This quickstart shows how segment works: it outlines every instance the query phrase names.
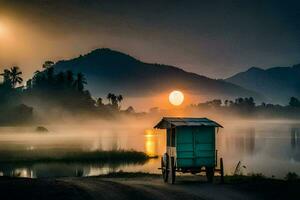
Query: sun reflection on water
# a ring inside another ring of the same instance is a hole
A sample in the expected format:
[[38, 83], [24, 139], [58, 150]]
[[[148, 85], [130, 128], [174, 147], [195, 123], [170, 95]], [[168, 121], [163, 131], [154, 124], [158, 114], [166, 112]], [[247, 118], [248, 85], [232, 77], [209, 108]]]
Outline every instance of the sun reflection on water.
[[23, 177], [30, 178], [34, 178], [33, 171], [28, 169], [29, 168], [19, 168], [15, 169], [12, 173], [12, 176], [17, 177]]
[[150, 156], [156, 156], [157, 154], [157, 146], [156, 142], [157, 138], [153, 131], [149, 129], [145, 131], [145, 152]]
[[165, 148], [165, 144], [162, 143], [163, 140], [164, 142], [164, 135], [162, 132], [162, 130], [150, 129], [146, 129], [144, 134], [145, 140], [145, 152], [150, 156], [157, 156], [161, 155]]

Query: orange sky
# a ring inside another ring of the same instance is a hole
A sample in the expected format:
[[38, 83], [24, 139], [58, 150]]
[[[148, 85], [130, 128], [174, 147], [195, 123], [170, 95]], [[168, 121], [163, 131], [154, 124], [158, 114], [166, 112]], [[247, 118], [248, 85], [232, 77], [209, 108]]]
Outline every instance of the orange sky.
[[[180, 90], [183, 92], [184, 96], [184, 101], [180, 106], [176, 106], [172, 105], [169, 101], [169, 95], [172, 91], [154, 96], [148, 97], [133, 97], [135, 98], [130, 97], [126, 98], [124, 102], [122, 103], [122, 107], [125, 108], [131, 105], [134, 105], [134, 108], [140, 111], [148, 111], [148, 109], [154, 107], [158, 107], [162, 109], [177, 109], [179, 110], [191, 104], [196, 103], [202, 102], [208, 99], [204, 98], [206, 97], [202, 97], [199, 95], [194, 95], [188, 92], [189, 91]], [[176, 90], [176, 88], [173, 89]]]

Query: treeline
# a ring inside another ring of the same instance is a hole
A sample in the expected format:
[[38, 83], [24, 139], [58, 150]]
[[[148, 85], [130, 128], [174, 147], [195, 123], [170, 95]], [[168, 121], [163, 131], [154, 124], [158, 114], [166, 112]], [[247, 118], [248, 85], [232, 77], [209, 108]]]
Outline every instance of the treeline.
[[281, 105], [277, 104], [265, 103], [256, 104], [254, 98], [250, 97], [245, 98], [237, 98], [234, 100], [226, 100], [216, 99], [202, 103], [190, 105], [190, 108], [208, 112], [213, 113], [223, 114], [230, 115], [237, 115], [247, 117], [265, 117], [272, 118], [276, 117], [291, 118], [300, 118], [300, 100], [295, 97], [291, 97], [287, 105]]
[[54, 67], [53, 68], [54, 62], [48, 61], [44, 63], [42, 71], [36, 71], [31, 79], [28, 80], [23, 90], [25, 102], [31, 102], [40, 109], [46, 108], [47, 109], [61, 109], [75, 114], [81, 111], [87, 111], [91, 112], [95, 110], [95, 100], [91, 96], [88, 90], [84, 88], [87, 83], [85, 76], [81, 73], [74, 74], [72, 71], [60, 72], [56, 73]]
[[12, 124], [17, 123], [15, 124], [30, 122], [33, 116], [33, 108], [26, 105], [22, 103], [21, 98], [21, 92], [20, 88], [16, 88], [18, 84], [22, 84], [23, 80], [21, 76], [22, 74], [18, 67], [13, 67], [9, 69], [5, 69], [0, 75], [3, 77], [3, 81], [0, 84], [0, 124]]
[[[9, 69], [5, 69], [0, 75], [4, 78], [0, 85], [0, 110], [1, 114], [0, 119], [0, 124], [5, 124], [10, 122], [17, 123], [32, 121], [34, 111], [38, 111], [42, 116], [46, 118], [52, 115], [59, 117], [64, 114], [80, 115], [85, 114], [110, 117], [116, 113], [121, 112], [121, 103], [123, 100], [123, 96], [110, 93], [107, 96], [108, 103], [103, 103], [103, 99], [101, 98], [94, 99], [86, 88], [87, 82], [85, 76], [81, 73], [74, 74], [72, 71], [59, 72], [55, 72], [53, 61], [46, 61], [43, 65], [41, 71], [36, 71], [32, 77], [26, 83], [26, 85], [22, 85], [23, 83], [22, 72], [19, 67], [15, 66]], [[130, 111], [133, 110], [131, 106]]]

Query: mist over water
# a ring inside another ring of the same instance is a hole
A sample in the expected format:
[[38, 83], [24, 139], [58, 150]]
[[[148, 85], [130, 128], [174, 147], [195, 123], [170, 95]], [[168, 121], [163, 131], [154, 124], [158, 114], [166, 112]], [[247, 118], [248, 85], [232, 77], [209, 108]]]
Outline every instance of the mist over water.
[[[45, 127], [50, 131], [47, 133], [39, 133], [35, 132], [35, 127], [0, 127], [0, 153], [12, 151], [24, 151], [35, 156], [36, 152], [47, 152], [47, 156], [58, 156], [62, 152], [89, 152], [105, 150], [131, 150], [142, 151], [152, 156], [157, 155], [162, 155], [165, 151], [166, 142], [165, 139], [165, 131], [151, 129], [160, 118], [146, 119], [130, 119], [106, 121], [75, 122], [71, 122], [64, 124], [54, 124]], [[272, 121], [255, 121], [231, 120], [223, 123], [224, 129], [220, 129], [217, 135], [217, 142], [218, 158], [223, 157], [225, 166], [225, 172], [228, 174], [233, 174], [235, 170], [237, 163], [241, 161], [240, 173], [246, 174], [251, 173], [261, 173], [269, 177], [274, 176], [278, 178], [283, 178], [289, 172], [293, 172], [300, 173], [300, 122], [284, 120]], [[30, 177], [83, 176], [89, 176], [110, 173], [108, 172], [125, 171], [135, 172], [139, 171], [155, 173], [159, 173], [160, 159], [151, 159], [145, 163], [136, 163], [120, 162], [116, 163], [102, 162], [85, 163], [76, 161], [72, 162], [52, 162], [50, 163], [38, 162], [23, 163], [21, 162], [13, 163], [0, 162], [0, 175]]]
[[274, 176], [278, 178], [282, 178], [289, 172], [293, 172], [300, 173], [300, 123], [284, 120], [282, 121], [255, 121], [237, 122], [229, 124], [222, 130], [218, 136], [218, 147], [220, 155], [225, 159], [225, 167], [227, 173], [233, 173], [238, 162], [241, 161], [242, 167], [241, 172], [245, 174], [250, 173], [261, 173], [269, 177]]

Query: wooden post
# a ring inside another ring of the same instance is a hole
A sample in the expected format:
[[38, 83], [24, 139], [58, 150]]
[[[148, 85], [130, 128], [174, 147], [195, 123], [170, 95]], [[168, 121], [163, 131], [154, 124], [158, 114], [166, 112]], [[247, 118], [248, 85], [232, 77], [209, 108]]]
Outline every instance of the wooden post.
[[224, 181], [224, 169], [223, 162], [223, 158], [220, 158], [220, 163], [221, 177], [221, 182], [223, 185]]
[[217, 164], [218, 156], [218, 150], [216, 150], [215, 155], [216, 156], [215, 161], [215, 165], [217, 168], [218, 162]]

